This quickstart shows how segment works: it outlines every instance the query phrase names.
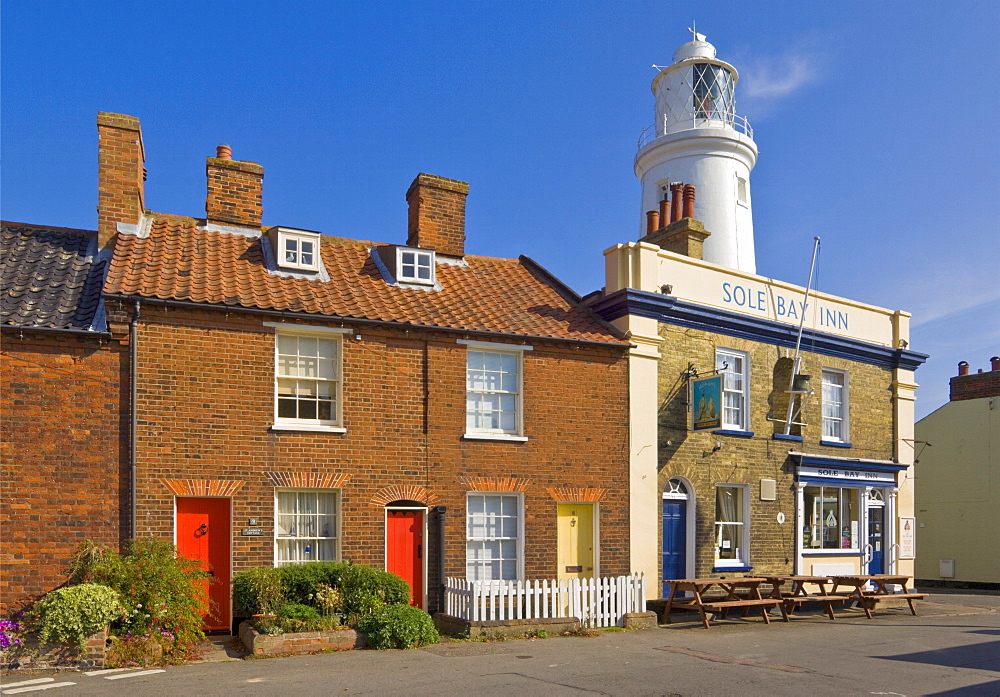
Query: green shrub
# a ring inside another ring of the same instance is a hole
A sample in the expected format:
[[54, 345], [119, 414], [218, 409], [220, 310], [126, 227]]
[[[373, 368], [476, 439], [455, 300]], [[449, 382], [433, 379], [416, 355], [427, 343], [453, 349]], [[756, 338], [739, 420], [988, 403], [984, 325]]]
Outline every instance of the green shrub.
[[431, 618], [426, 612], [413, 606], [402, 604], [394, 604], [381, 607], [364, 618], [359, 625], [370, 647], [376, 649], [400, 648], [405, 649], [436, 643], [441, 639]]
[[73, 642], [83, 648], [87, 637], [109, 626], [112, 621], [121, 617], [123, 609], [120, 602], [119, 593], [105, 585], [89, 583], [55, 590], [47, 594], [33, 606], [30, 627], [42, 643], [54, 643]]
[[284, 589], [278, 569], [271, 567], [255, 567], [234, 575], [232, 580], [234, 601], [239, 608], [248, 615], [263, 614], [276, 614], [285, 602]]
[[351, 565], [344, 562], [308, 562], [310, 563], [288, 565], [279, 568], [278, 571], [283, 588], [284, 596], [287, 601], [308, 604], [314, 604], [317, 587], [322, 584], [337, 587], [342, 572]]
[[350, 564], [340, 573], [339, 588], [342, 600], [342, 609], [346, 616], [348, 624], [354, 624], [384, 605], [407, 603], [410, 598], [410, 588], [406, 581], [392, 573], [366, 566]]
[[207, 575], [196, 561], [177, 556], [175, 546], [162, 539], [144, 538], [130, 541], [121, 555], [111, 548], [88, 542], [82, 543], [70, 568], [71, 582], [92, 582], [112, 588], [119, 593], [125, 613], [115, 624], [114, 630], [124, 637], [152, 635], [164, 637], [171, 643], [167, 653], [183, 653], [203, 638], [203, 617], [210, 607], [205, 579]]
[[320, 612], [314, 607], [299, 603], [287, 603], [281, 609], [279, 617], [303, 621], [316, 619], [320, 619]]

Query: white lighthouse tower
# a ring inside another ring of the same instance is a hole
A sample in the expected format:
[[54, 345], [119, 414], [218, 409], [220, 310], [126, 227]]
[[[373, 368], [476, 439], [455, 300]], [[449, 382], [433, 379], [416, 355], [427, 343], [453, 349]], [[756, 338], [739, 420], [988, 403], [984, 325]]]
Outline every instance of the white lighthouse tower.
[[[673, 183], [694, 184], [697, 194], [695, 215], [712, 235], [704, 242], [703, 259], [734, 269], [756, 273], [750, 189], [750, 173], [755, 164], [758, 152], [749, 123], [735, 112], [735, 88], [739, 75], [733, 66], [716, 58], [716, 48], [693, 30], [693, 40], [682, 45], [674, 52], [672, 65], [662, 67], [650, 86], [655, 97], [655, 123], [643, 133], [633, 167], [642, 187], [642, 213], [657, 209]], [[643, 214], [641, 234], [645, 232], [645, 218]]]

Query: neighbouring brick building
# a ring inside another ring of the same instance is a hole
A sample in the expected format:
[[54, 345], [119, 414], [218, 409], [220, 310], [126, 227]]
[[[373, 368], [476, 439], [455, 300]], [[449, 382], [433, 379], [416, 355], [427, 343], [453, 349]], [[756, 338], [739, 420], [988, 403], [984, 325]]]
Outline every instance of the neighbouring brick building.
[[[105, 376], [86, 399], [59, 407], [80, 417], [63, 427], [92, 451], [116, 442], [123, 423], [127, 447], [102, 452], [117, 478], [78, 496], [81, 503], [99, 497], [115, 524], [104, 534], [117, 540], [118, 520], [134, 517], [133, 535], [174, 539], [181, 553], [207, 560], [216, 576], [210, 590], [218, 609], [208, 622], [216, 630], [230, 627], [230, 574], [254, 566], [338, 558], [388, 568], [408, 578], [418, 606], [437, 610], [444, 575], [474, 579], [583, 577], [629, 573], [628, 425], [628, 343], [623, 334], [593, 314], [571, 291], [529, 258], [499, 259], [465, 254], [466, 183], [421, 173], [408, 190], [409, 227], [396, 244], [376, 243], [285, 227], [262, 226], [262, 166], [234, 159], [226, 145], [207, 161], [206, 216], [199, 218], [151, 213], [144, 202], [143, 142], [137, 118], [105, 113], [98, 115], [100, 200], [96, 247], [112, 250], [102, 291], [108, 324], [124, 342], [93, 338], [91, 353], [65, 345], [47, 363], [31, 358], [42, 378], [58, 384], [83, 380], [80, 362], [65, 358], [75, 349]], [[115, 497], [132, 464], [136, 506], [125, 511]], [[25, 515], [51, 510], [53, 497], [20, 503]], [[134, 412], [122, 412], [116, 395], [134, 388]], [[29, 443], [19, 441], [7, 451], [13, 463]], [[19, 539], [32, 534], [15, 518]], [[27, 466], [20, 468], [26, 481], [36, 476]]]
[[[641, 140], [634, 167], [643, 187], [645, 229], [639, 240], [606, 249], [606, 287], [584, 298], [599, 314], [630, 335], [632, 569], [663, 580], [740, 573], [761, 574], [913, 573], [913, 433], [914, 371], [927, 357], [909, 350], [909, 313], [880, 308], [756, 275], [748, 177], [758, 155], [749, 124], [734, 112], [735, 68], [715, 57], [715, 48], [697, 34], [653, 80], [656, 121]], [[669, 591], [665, 584], [649, 584], [650, 595]], [[697, 218], [702, 214], [721, 229], [709, 229]]]
[[4, 222], [0, 236], [0, 281], [3, 291], [0, 313], [0, 449], [0, 614], [17, 609], [65, 580], [67, 566], [78, 543], [87, 538], [116, 545], [127, 535], [128, 470], [123, 426], [128, 404], [126, 395], [127, 346], [108, 331], [100, 295], [107, 254], [102, 257], [95, 232]]
[[919, 543], [915, 574], [922, 584], [1000, 590], [1000, 522], [997, 515], [1000, 510], [1000, 357], [992, 356], [989, 370], [970, 373], [967, 361], [958, 364], [958, 374], [950, 378], [950, 400], [917, 422], [915, 429], [917, 444], [917, 463], [916, 509]]

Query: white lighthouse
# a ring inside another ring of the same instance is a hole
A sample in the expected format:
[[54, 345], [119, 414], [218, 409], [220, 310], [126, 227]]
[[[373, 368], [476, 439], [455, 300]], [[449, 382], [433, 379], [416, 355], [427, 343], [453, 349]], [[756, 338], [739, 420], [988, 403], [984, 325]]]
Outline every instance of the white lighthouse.
[[[693, 40], [682, 45], [674, 52], [672, 65], [662, 67], [650, 86], [655, 97], [655, 123], [643, 133], [633, 167], [642, 187], [642, 213], [657, 209], [661, 200], [669, 193], [671, 183], [694, 184], [697, 194], [695, 216], [711, 234], [704, 244], [703, 259], [728, 267], [752, 273], [756, 273], [750, 187], [750, 173], [755, 164], [758, 152], [749, 122], [735, 113], [735, 89], [739, 76], [734, 66], [716, 58], [716, 48], [693, 30]], [[643, 232], [646, 224], [644, 214], [641, 223]]]

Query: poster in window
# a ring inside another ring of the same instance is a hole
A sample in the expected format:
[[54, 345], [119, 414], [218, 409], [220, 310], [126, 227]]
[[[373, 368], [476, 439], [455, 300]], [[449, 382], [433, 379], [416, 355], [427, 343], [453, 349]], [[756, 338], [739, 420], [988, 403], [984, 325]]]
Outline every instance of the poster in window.
[[899, 559], [915, 559], [915, 518], [909, 517], [899, 518]]
[[722, 382], [722, 375], [715, 375], [710, 377], [697, 378], [692, 381], [692, 409], [693, 413], [692, 426], [694, 431], [721, 428]]

